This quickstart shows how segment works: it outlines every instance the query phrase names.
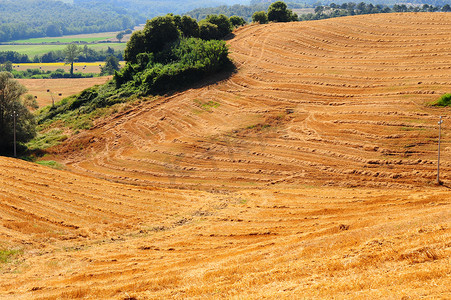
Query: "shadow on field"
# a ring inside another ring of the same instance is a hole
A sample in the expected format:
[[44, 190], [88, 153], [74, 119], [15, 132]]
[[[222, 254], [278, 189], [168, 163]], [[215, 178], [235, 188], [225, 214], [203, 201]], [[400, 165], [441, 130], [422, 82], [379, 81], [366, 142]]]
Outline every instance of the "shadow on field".
[[156, 94], [164, 96], [171, 96], [177, 93], [186, 91], [192, 89], [198, 89], [224, 81], [228, 79], [237, 72], [237, 69], [233, 62], [230, 62], [223, 71], [214, 74], [208, 75], [204, 78], [194, 83], [184, 85], [179, 88], [168, 91], [167, 92], [157, 93]]

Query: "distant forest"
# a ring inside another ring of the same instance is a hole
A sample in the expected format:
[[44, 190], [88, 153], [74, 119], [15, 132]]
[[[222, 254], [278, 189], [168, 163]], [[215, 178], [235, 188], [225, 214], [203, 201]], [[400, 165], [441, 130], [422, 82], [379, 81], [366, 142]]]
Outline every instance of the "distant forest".
[[[197, 0], [170, 0], [166, 1], [140, 0], [74, 0], [72, 4], [54, 0], [23, 0], [19, 1], [9, 0], [0, 0], [0, 42], [40, 37], [52, 37], [65, 35], [125, 30], [146, 22], [146, 20], [158, 15], [163, 15], [167, 13], [181, 13], [196, 8], [223, 4], [225, 1]], [[233, 0], [227, 2], [233, 4], [247, 2], [243, 0]]]
[[[216, 6], [218, 7], [197, 8], [185, 13], [185, 14], [190, 16], [198, 20], [205, 19], [208, 15], [215, 14], [223, 14], [229, 17], [234, 15], [239, 16], [243, 18], [248, 22], [252, 22], [252, 16], [255, 12], [260, 11], [266, 11], [272, 2], [276, 2], [275, 1], [253, 1], [254, 3], [250, 5], [245, 5], [237, 4], [230, 6], [226, 5]], [[282, 1], [286, 3], [289, 9], [302, 8], [306, 7], [305, 5], [305, 1], [301, 4], [293, 3], [290, 1]]]
[[[236, 15], [242, 17], [249, 22], [254, 12], [266, 10], [274, 0], [165, 0], [75, 0], [71, 3], [53, 0], [0, 0], [0, 42], [4, 42], [39, 37], [52, 37], [65, 35], [125, 30], [144, 23], [153, 17], [169, 13], [189, 15], [199, 20], [203, 19], [210, 14], [224, 14], [228, 16]], [[285, 1], [290, 9], [308, 7], [330, 7], [335, 5], [340, 6], [348, 1], [291, 0]], [[410, 6], [418, 10], [423, 10], [423, 4], [437, 8], [444, 6], [450, 0], [409, 0], [408, 11], [413, 11]], [[343, 15], [348, 12], [343, 11], [328, 13], [327, 9], [323, 9], [320, 15], [301, 16], [301, 20], [322, 18]], [[396, 5], [397, 0], [372, 0], [364, 3], [374, 5], [392, 6]], [[223, 5], [225, 1], [229, 6]]]
[[[388, 4], [375, 4], [384, 2], [387, 3], [395, 1], [369, 1], [364, 2], [328, 1], [319, 1], [315, 0], [314, 4], [308, 5], [309, 0], [290, 0], [286, 2], [289, 9], [293, 9], [309, 7], [315, 8], [315, 13], [304, 14], [299, 16], [299, 21], [308, 20], [314, 20], [353, 15], [398, 12], [415, 12], [426, 11], [430, 12], [441, 11], [451, 11], [450, 5], [445, 3], [446, 1], [437, 0], [427, 1], [412, 1], [412, 4], [394, 4], [389, 6]], [[276, 1], [268, 0], [252, 0], [250, 5], [236, 5], [228, 6], [224, 5], [215, 7], [202, 8], [198, 8], [188, 12], [186, 14], [196, 19], [200, 20], [211, 14], [223, 14], [230, 17], [234, 15], [244, 18], [247, 22], [251, 22], [254, 13], [260, 11], [266, 11], [271, 3]], [[419, 2], [426, 2], [430, 4], [420, 4]], [[413, 4], [413, 2], [418, 2], [417, 4]], [[328, 3], [327, 5], [320, 3]]]

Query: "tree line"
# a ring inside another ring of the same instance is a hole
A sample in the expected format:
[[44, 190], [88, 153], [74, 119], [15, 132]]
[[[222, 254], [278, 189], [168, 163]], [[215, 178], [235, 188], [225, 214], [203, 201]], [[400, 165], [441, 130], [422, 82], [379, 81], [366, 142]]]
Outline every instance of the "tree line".
[[247, 22], [251, 22], [252, 16], [256, 11], [260, 11], [267, 10], [270, 4], [268, 3], [259, 3], [252, 5], [242, 5], [238, 4], [230, 6], [222, 5], [217, 7], [199, 8], [187, 12], [184, 14], [199, 20], [205, 19], [209, 15], [218, 14], [222, 14], [230, 17], [235, 15], [244, 18]]
[[[407, 1], [391, 0], [371, 0], [364, 3], [376, 5], [381, 4], [379, 5], [393, 6], [396, 4], [403, 4], [401, 3], [409, 4], [412, 6], [421, 6], [424, 4], [435, 6], [443, 6], [449, 4], [449, 0], [411, 0]], [[309, 7], [313, 8], [317, 6], [324, 5], [328, 3], [333, 3], [329, 1], [307, 0], [289, 0], [288, 5], [289, 7], [294, 8]], [[249, 5], [254, 5], [264, 3], [272, 3], [278, 0], [251, 0]], [[342, 1], [339, 1], [339, 5], [343, 3]]]
[[[28, 55], [24, 54], [14, 51], [0, 51], [0, 64], [3, 64], [7, 62], [16, 63], [45, 63], [64, 62], [66, 54], [65, 56], [64, 50], [54, 50], [41, 55], [36, 55], [31, 60]], [[89, 62], [104, 61], [109, 56], [113, 56], [119, 59], [119, 60], [123, 60], [123, 51], [118, 51], [113, 48], [109, 47], [105, 50], [101, 50], [97, 51], [88, 47], [89, 46], [86, 45], [79, 47], [80, 51], [78, 53], [76, 60], [80, 62]]]
[[[423, 11], [432, 12], [441, 11], [446, 12], [451, 11], [451, 7], [443, 1], [434, 1], [428, 2], [433, 4], [421, 3], [421, 1], [414, 5], [396, 4], [389, 6], [385, 4], [374, 4], [362, 2], [359, 3], [351, 2], [339, 4], [331, 3], [328, 5], [321, 5], [319, 1], [290, 0], [285, 6], [290, 9], [310, 7], [314, 8], [315, 13], [302, 14], [297, 18], [294, 16], [285, 18], [294, 21], [314, 20], [353, 15], [382, 13], [403, 12], [418, 12]], [[249, 5], [234, 5], [230, 6], [224, 5], [206, 8], [198, 8], [188, 12], [186, 14], [199, 20], [205, 18], [210, 14], [223, 14], [229, 16], [237, 15], [243, 18], [248, 22], [252, 21], [262, 23], [274, 21], [272, 18], [267, 21], [268, 15], [267, 9], [276, 2], [273, 1], [259, 0], [252, 0]]]
[[372, 14], [382, 13], [405, 12], [433, 12], [440, 11], [447, 12], [451, 11], [450, 5], [446, 4], [443, 6], [436, 6], [425, 4], [419, 6], [415, 6], [403, 4], [396, 4], [391, 7], [380, 4], [374, 5], [370, 3], [366, 3], [362, 2], [358, 3], [348, 2], [347, 3], [339, 4], [332, 3], [328, 5], [320, 5], [315, 7], [315, 13], [304, 14], [300, 16], [300, 20], [314, 20], [323, 19], [353, 15]]

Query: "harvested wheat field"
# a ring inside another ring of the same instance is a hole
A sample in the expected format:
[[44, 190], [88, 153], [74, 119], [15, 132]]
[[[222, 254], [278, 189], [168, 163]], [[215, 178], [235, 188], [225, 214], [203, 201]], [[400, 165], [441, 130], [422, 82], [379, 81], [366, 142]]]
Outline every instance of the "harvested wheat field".
[[31, 94], [36, 97], [39, 107], [43, 107], [52, 104], [52, 95], [55, 103], [71, 95], [77, 94], [85, 89], [99, 84], [103, 84], [112, 78], [112, 76], [102, 76], [104, 77], [82, 78], [60, 79], [17, 79], [20, 83], [26, 87], [28, 91], [27, 93]]
[[364, 188], [259, 189], [217, 193], [197, 191], [138, 187], [90, 178], [10, 159], [0, 158], [1, 186], [0, 235], [3, 249], [20, 250], [0, 270], [0, 298], [46, 299], [97, 298], [119, 299], [182, 298], [272, 298], [300, 296], [308, 297], [367, 298], [383, 297], [387, 298], [449, 296], [451, 292], [450, 191], [431, 188], [424, 190], [379, 190]]
[[[451, 89], [451, 19], [447, 13], [414, 13], [359, 16], [308, 22], [246, 26], [236, 31], [229, 43], [237, 71], [222, 80], [170, 96], [145, 101], [98, 122], [93, 129], [77, 134], [53, 150], [53, 158], [64, 164], [66, 169], [62, 171], [8, 158], [0, 158], [0, 299], [98, 299], [230, 298], [234, 299], [289, 298], [375, 298], [406, 299], [451, 297], [451, 193], [447, 187], [451, 182], [451, 158], [448, 110], [425, 105]], [[444, 186], [434, 186], [439, 115], [444, 115], [441, 174]]]
[[56, 150], [61, 161], [72, 171], [119, 182], [143, 185], [216, 189], [224, 186], [237, 188], [313, 184], [337, 186], [410, 187], [433, 184], [435, 180], [439, 115], [444, 115], [443, 178], [444, 182], [451, 181], [451, 148], [448, 129], [451, 123], [446, 114], [450, 109], [437, 109], [425, 105], [451, 90], [451, 21], [448, 13], [426, 14], [389, 14], [333, 19], [319, 21], [247, 26], [235, 32], [236, 37], [230, 40], [232, 57], [239, 70], [227, 79], [217, 83], [144, 103], [120, 114], [99, 122], [94, 129], [75, 137]]

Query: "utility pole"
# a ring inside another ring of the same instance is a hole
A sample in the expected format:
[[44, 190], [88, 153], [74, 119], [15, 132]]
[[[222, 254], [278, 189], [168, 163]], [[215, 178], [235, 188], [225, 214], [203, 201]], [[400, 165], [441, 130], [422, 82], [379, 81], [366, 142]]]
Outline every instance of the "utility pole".
[[439, 131], [438, 148], [438, 154], [437, 171], [437, 184], [440, 185], [439, 172], [440, 174], [439, 166], [440, 168], [440, 151], [441, 133], [441, 124], [443, 123], [442, 116], [440, 116], [440, 121], [438, 122], [439, 126]]
[[14, 126], [13, 124], [14, 129], [13, 133], [14, 139], [14, 157], [17, 157], [16, 146], [16, 111], [13, 111], [13, 122]]

